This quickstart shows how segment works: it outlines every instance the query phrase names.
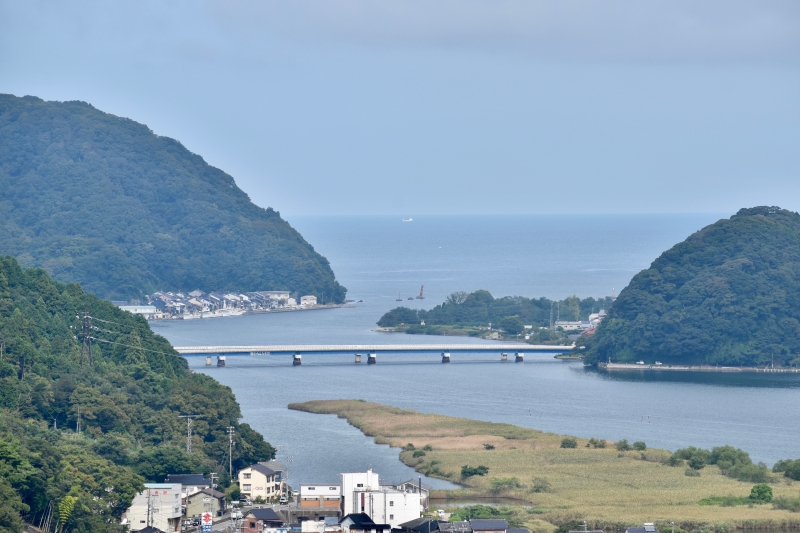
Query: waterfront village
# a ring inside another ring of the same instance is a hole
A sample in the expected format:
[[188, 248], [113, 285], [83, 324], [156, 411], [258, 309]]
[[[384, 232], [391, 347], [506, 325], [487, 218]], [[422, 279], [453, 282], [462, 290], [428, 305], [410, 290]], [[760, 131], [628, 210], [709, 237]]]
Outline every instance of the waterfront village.
[[213, 318], [242, 315], [246, 313], [261, 313], [343, 307], [336, 304], [319, 304], [316, 296], [311, 295], [301, 296], [298, 301], [292, 297], [290, 291], [261, 291], [242, 293], [206, 292], [196, 290], [188, 293], [176, 292], [158, 292], [148, 295], [146, 304], [115, 300], [114, 304], [126, 311], [144, 316], [147, 320], [153, 320]]
[[[255, 463], [237, 474], [238, 485], [226, 495], [218, 490], [214, 473], [207, 478], [201, 474], [168, 474], [162, 483], [145, 483], [144, 490], [136, 495], [121, 523], [130, 531], [144, 533], [165, 533], [178, 531], [268, 533], [528, 533], [527, 529], [510, 527], [506, 519], [492, 519], [450, 520], [450, 514], [434, 507], [431, 495], [431, 488], [419, 478], [397, 483], [385, 483], [376, 472], [342, 473], [337, 483], [300, 483], [297, 491], [288, 485], [288, 472], [280, 460]], [[652, 523], [629, 528], [624, 533], [658, 533]], [[583, 530], [569, 533], [603, 533]]]

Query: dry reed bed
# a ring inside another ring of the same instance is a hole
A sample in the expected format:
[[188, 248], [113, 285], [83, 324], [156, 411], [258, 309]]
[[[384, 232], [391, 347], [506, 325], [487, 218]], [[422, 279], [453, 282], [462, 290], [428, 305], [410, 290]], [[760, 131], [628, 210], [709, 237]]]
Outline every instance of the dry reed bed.
[[[560, 449], [562, 436], [521, 427], [417, 412], [359, 400], [331, 400], [291, 404], [289, 408], [319, 414], [336, 414], [379, 442], [402, 448], [410, 442], [417, 450], [429, 444], [433, 449], [421, 457], [414, 457], [411, 451], [400, 452], [400, 459], [420, 471], [439, 470], [434, 475], [465, 485], [464, 495], [514, 498], [535, 507], [529, 510], [515, 509], [515, 516], [536, 531], [552, 530], [553, 526], [574, 520], [588, 520], [590, 526], [608, 529], [623, 529], [627, 525], [653, 521], [665, 526], [672, 522], [689, 531], [704, 527], [720, 530], [735, 528], [754, 529], [800, 529], [800, 515], [764, 505], [726, 507], [698, 505], [698, 501], [709, 496], [747, 496], [752, 485], [723, 476], [715, 466], [706, 466], [699, 477], [686, 477], [683, 468], [666, 466], [660, 461], [669, 456], [669, 451], [649, 449], [645, 452], [618, 452], [611, 442], [606, 449], [586, 448], [587, 440], [578, 438], [578, 448]], [[772, 486], [775, 496], [798, 498], [800, 487], [777, 476]], [[491, 480], [499, 478], [516, 478], [523, 486], [498, 492], [491, 487]], [[460, 473], [462, 465], [490, 467], [488, 475], [462, 479]], [[534, 478], [549, 483], [549, 492], [533, 492]], [[437, 495], [459, 497], [461, 491]], [[494, 449], [486, 450], [484, 444], [493, 444]]]

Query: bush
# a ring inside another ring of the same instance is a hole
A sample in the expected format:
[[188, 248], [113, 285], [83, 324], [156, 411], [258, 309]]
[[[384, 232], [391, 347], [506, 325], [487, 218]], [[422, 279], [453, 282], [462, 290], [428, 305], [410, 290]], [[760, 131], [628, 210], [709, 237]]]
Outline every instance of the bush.
[[414, 458], [422, 457], [426, 455], [426, 452], [422, 450], [416, 450], [412, 454]]
[[647, 448], [646, 443], [642, 441], [638, 441], [633, 443], [633, 448], [638, 451], [645, 451]]
[[772, 500], [773, 508], [778, 509], [787, 510], [795, 512], [800, 512], [800, 497], [795, 499], [779, 497]]
[[489, 472], [489, 468], [485, 466], [481, 465], [476, 467], [472, 467], [464, 465], [461, 470], [461, 477], [466, 478], [474, 476], [484, 476]]
[[566, 437], [562, 439], [560, 447], [565, 449], [572, 448], [576, 448], [577, 446], [577, 440], [574, 438], [570, 437]]
[[433, 448], [429, 443], [422, 448], [422, 450], [427, 451], [433, 451]]
[[592, 437], [588, 442], [586, 446], [586, 447], [601, 448], [605, 448], [606, 446], [606, 441], [601, 439], [599, 440]]
[[416, 449], [414, 445], [411, 443], [409, 443], [401, 449], [404, 451], [413, 451]]
[[538, 493], [548, 493], [553, 492], [551, 484], [544, 478], [534, 478], [532, 485], [531, 492]]
[[690, 477], [700, 477], [700, 472], [696, 470], [689, 468], [684, 471], [685, 476]]
[[800, 459], [796, 460], [787, 459], [789, 460], [781, 460], [776, 463], [771, 471], [778, 473], [782, 472], [784, 476], [794, 480], [800, 480]]
[[773, 495], [772, 489], [769, 485], [763, 484], [757, 484], [752, 487], [749, 499], [753, 501], [767, 503], [772, 501]]
[[485, 450], [494, 450], [495, 448], [496, 447], [492, 444], [484, 443], [486, 444], [483, 444]]
[[691, 469], [696, 470], [700, 470], [705, 467], [706, 463], [704, 458], [699, 455], [694, 455], [689, 458], [688, 464]]
[[615, 444], [616, 449], [619, 451], [628, 451], [632, 449], [630, 445], [627, 440], [628, 439], [622, 439]]
[[490, 481], [491, 489], [492, 492], [497, 493], [505, 492], [511, 490], [516, 489], [521, 487], [520, 481], [516, 478], [495, 478]]

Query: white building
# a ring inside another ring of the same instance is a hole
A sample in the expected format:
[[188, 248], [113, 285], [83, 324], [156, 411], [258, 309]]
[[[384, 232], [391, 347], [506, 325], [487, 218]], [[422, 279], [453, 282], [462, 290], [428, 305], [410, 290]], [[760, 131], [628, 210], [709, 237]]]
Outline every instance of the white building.
[[261, 496], [266, 502], [280, 497], [281, 493], [281, 473], [260, 464], [255, 464], [240, 471], [238, 475], [239, 486], [242, 496], [253, 500]]
[[307, 509], [320, 509], [324, 508], [331, 509], [339, 509], [341, 501], [341, 486], [330, 484], [300, 484], [300, 494], [299, 507]]
[[179, 531], [182, 514], [182, 504], [181, 499], [182, 485], [178, 483], [144, 483], [145, 490], [135, 496], [130, 507], [124, 516], [130, 526], [131, 531], [138, 531], [150, 526], [165, 532]]
[[288, 307], [297, 307], [297, 303], [295, 299], [293, 298], [288, 298], [286, 301], [285, 306]]
[[144, 316], [148, 319], [154, 318], [158, 311], [155, 306], [145, 305], [121, 305], [117, 306], [122, 310], [127, 311], [133, 314], [139, 314]]
[[303, 306], [316, 306], [317, 304], [317, 300], [316, 296], [310, 295], [306, 295], [308, 296], [302, 296], [300, 300], [300, 305]]
[[419, 518], [421, 514], [421, 498], [419, 493], [401, 491], [391, 487], [380, 485], [378, 475], [370, 469], [365, 473], [353, 473], [341, 474], [342, 484], [342, 509], [345, 516], [349, 514], [366, 513], [376, 524], [389, 524], [393, 529], [401, 524]]

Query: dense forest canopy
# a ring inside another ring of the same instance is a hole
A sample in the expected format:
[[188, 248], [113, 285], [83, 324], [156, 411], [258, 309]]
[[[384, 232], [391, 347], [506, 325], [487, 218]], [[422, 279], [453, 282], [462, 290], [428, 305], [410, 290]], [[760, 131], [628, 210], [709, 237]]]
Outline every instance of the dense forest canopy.
[[79, 282], [86, 290], [106, 298], [129, 299], [160, 290], [248, 291], [282, 290], [315, 295], [325, 302], [343, 302], [346, 290], [337, 283], [327, 260], [318, 254], [276, 211], [255, 206], [229, 175], [213, 167], [174, 140], [154, 134], [143, 124], [102, 112], [83, 102], [46, 102], [31, 96], [0, 95], [0, 253], [15, 255], [24, 266], [39, 266], [62, 282]]
[[599, 361], [632, 362], [643, 360], [647, 362], [735, 365], [793, 365], [800, 364], [800, 215], [775, 207], [757, 207], [741, 210], [729, 219], [724, 219], [704, 228], [664, 253], [652, 263], [651, 267], [637, 274], [609, 309], [608, 316], [592, 339], [585, 339], [586, 363], [593, 364]]
[[430, 310], [416, 310], [403, 307], [396, 308], [383, 315], [377, 323], [382, 327], [394, 327], [402, 324], [417, 324], [424, 320], [427, 325], [476, 326], [499, 325], [504, 318], [515, 317], [525, 324], [540, 327], [550, 326], [551, 312], [554, 320], [558, 319], [572, 321], [587, 320], [590, 313], [595, 313], [610, 306], [612, 301], [611, 297], [579, 299], [576, 295], [557, 302], [546, 298], [532, 299], [517, 296], [494, 298], [488, 291], [480, 290], [473, 293], [457, 292], [449, 296], [446, 301]]
[[[167, 473], [227, 472], [228, 460], [227, 426], [235, 427], [234, 470], [273, 457], [276, 451], [246, 424], [239, 423], [240, 409], [231, 391], [207, 376], [190, 372], [186, 362], [164, 338], [153, 334], [145, 320], [117, 309], [111, 303], [84, 292], [78, 284], [65, 285], [51, 280], [42, 269], [23, 270], [12, 257], [0, 257], [0, 531], [21, 532], [22, 518], [35, 522], [51, 504], [73, 503], [65, 529], [77, 532], [118, 531], [117, 522], [144, 481], [162, 481]], [[79, 317], [86, 309], [92, 318], [92, 361], [81, 353]], [[186, 454], [186, 420], [179, 415], [203, 415], [194, 421], [192, 453]]]

